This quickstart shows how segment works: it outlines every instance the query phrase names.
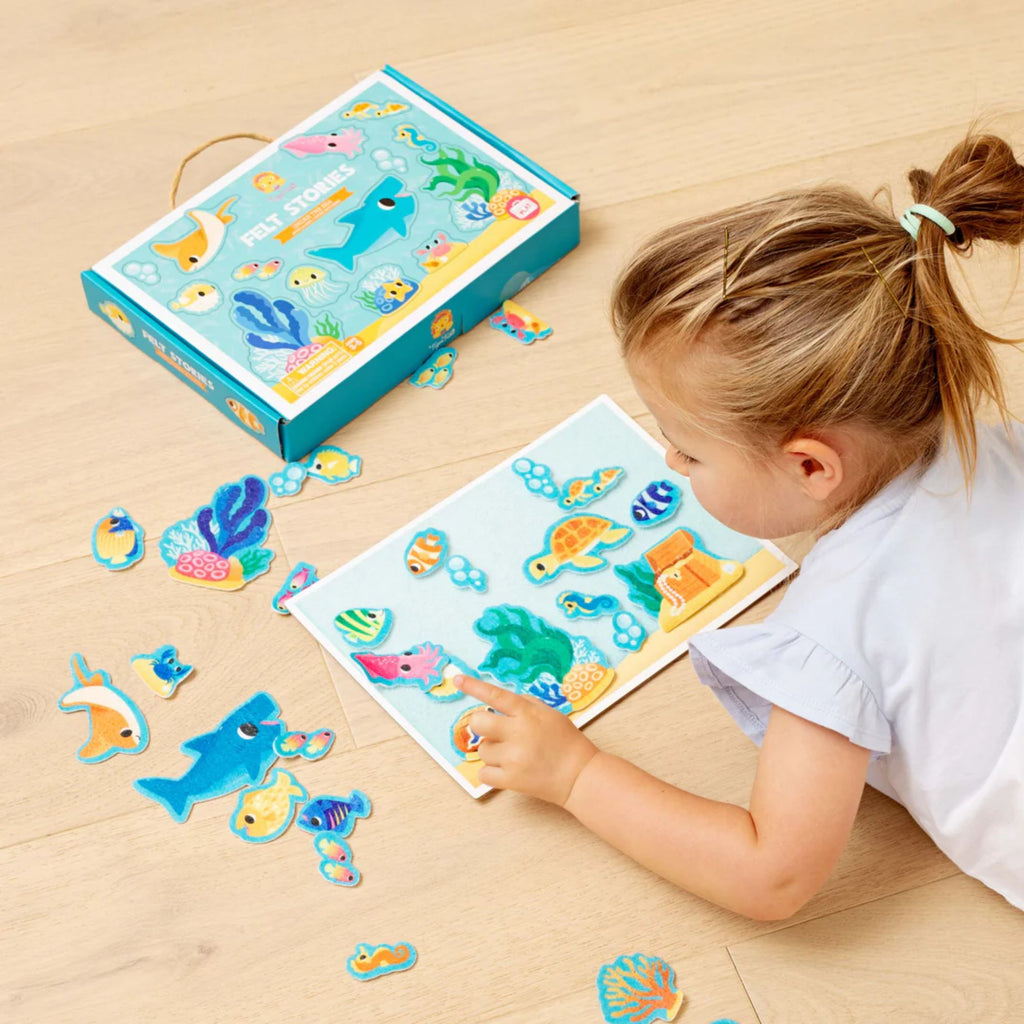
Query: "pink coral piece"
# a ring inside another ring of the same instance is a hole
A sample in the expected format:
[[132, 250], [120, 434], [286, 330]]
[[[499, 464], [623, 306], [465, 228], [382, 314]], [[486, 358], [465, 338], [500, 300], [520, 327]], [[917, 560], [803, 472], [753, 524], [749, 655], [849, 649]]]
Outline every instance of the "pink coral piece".
[[318, 351], [323, 348], [323, 344], [319, 342], [314, 342], [309, 345], [300, 348], [289, 354], [286, 365], [285, 372], [290, 372], [314, 355]]

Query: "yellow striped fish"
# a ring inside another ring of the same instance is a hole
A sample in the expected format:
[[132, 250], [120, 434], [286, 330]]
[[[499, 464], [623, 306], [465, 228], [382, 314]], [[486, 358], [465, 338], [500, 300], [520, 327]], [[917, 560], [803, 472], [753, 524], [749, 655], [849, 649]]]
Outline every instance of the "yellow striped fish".
[[334, 624], [349, 645], [360, 648], [370, 648], [383, 641], [390, 631], [393, 620], [392, 612], [388, 609], [376, 608], [351, 608], [340, 613], [335, 617]]

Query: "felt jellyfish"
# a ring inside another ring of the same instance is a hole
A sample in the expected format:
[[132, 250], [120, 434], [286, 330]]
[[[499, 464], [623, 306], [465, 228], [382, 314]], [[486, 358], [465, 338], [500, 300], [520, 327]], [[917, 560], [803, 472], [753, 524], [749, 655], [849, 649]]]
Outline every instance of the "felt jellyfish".
[[303, 301], [313, 306], [322, 306], [330, 303], [347, 289], [347, 285], [332, 281], [327, 271], [321, 267], [310, 265], [303, 265], [294, 268], [288, 275], [287, 287], [298, 292]]

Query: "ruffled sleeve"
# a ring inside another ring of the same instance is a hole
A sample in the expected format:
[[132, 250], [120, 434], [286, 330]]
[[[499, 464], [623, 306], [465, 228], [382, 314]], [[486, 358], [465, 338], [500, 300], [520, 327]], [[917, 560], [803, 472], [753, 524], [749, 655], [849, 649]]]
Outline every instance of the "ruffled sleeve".
[[890, 753], [892, 738], [890, 726], [868, 685], [842, 661], [811, 639], [788, 626], [772, 622], [721, 629], [695, 635], [689, 642], [690, 655], [699, 678], [711, 689], [747, 735], [759, 746], [763, 740], [771, 708], [774, 704], [800, 717], [845, 735], [855, 744], [881, 755]]

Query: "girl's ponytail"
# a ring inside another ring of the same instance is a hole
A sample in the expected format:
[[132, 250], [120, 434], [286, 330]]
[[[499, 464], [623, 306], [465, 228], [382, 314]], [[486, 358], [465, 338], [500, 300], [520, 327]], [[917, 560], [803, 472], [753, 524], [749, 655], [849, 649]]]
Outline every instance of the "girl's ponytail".
[[918, 257], [912, 268], [913, 315], [931, 329], [934, 338], [936, 370], [946, 432], [955, 440], [968, 480], [976, 463], [976, 438], [974, 410], [984, 395], [992, 400], [1006, 423], [1010, 417], [998, 369], [990, 343], [1016, 343], [993, 335], [976, 324], [961, 304], [949, 275], [945, 254], [946, 243], [963, 255], [969, 255], [975, 240], [987, 240], [1017, 246], [1024, 242], [1024, 167], [1018, 164], [1008, 143], [993, 135], [971, 135], [949, 153], [934, 174], [915, 168], [908, 175], [915, 201], [940, 210], [955, 226], [956, 232], [948, 237], [940, 226], [922, 218], [917, 239]]

